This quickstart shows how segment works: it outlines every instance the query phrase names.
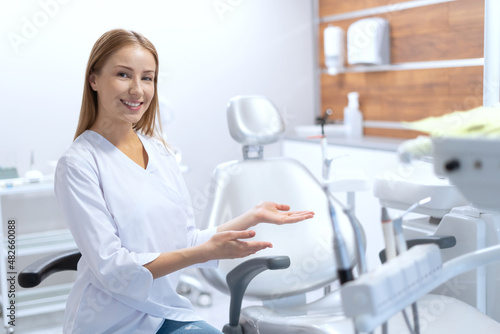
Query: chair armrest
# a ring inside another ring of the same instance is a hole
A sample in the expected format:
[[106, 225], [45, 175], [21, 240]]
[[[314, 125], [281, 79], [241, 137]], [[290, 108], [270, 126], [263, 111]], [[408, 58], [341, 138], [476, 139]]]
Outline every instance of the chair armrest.
[[77, 264], [81, 256], [80, 250], [71, 250], [49, 255], [31, 264], [23, 270], [21, 272], [18, 277], [18, 282], [21, 287], [27, 288], [36, 287], [46, 278], [52, 274], [57, 272], [69, 270], [77, 270]]
[[[424, 236], [419, 238], [411, 239], [406, 240], [408, 250], [412, 247], [417, 245], [428, 244], [434, 244], [438, 245], [440, 249], [444, 249], [454, 247], [456, 244], [456, 239], [454, 236], [436, 235], [429, 236]], [[386, 257], [385, 248], [379, 252], [379, 257], [382, 263], [386, 263]]]
[[290, 258], [287, 256], [269, 256], [250, 259], [242, 263], [229, 272], [226, 279], [230, 292], [231, 297], [230, 306], [230, 317], [229, 324], [224, 326], [223, 331], [226, 334], [233, 334], [242, 333], [241, 327], [239, 325], [239, 319], [241, 311], [241, 306], [244, 294], [248, 285], [253, 278], [262, 272], [269, 269], [270, 270], [285, 269], [290, 266]]
[[431, 235], [433, 236], [429, 236], [420, 238], [411, 239], [407, 240], [407, 245], [408, 249], [416, 245], [434, 243], [438, 245], [440, 249], [444, 249], [454, 247], [456, 244], [456, 239], [454, 236], [438, 235]]

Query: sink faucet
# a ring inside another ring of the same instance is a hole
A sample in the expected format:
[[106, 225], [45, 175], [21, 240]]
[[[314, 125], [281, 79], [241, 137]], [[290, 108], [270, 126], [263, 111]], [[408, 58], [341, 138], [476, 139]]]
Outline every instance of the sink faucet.
[[334, 158], [327, 158], [327, 140], [324, 131], [324, 126], [328, 117], [333, 114], [333, 110], [331, 108], [327, 108], [324, 115], [321, 117], [317, 117], [316, 120], [321, 126], [321, 137], [320, 141], [321, 145], [322, 157], [323, 164], [322, 165], [322, 174], [323, 180], [328, 181], [330, 173], [331, 168], [331, 164]]

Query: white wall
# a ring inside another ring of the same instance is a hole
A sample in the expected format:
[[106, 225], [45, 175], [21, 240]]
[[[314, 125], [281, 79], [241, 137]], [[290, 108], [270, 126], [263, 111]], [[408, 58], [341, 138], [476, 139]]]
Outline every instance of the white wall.
[[[76, 126], [81, 100], [85, 66], [93, 43], [104, 31], [119, 27], [140, 31], [154, 43], [160, 55], [160, 76], [159, 93], [169, 106], [166, 130], [169, 141], [182, 150], [185, 164], [191, 169], [185, 176], [198, 214], [204, 207], [206, 190], [211, 172], [217, 163], [240, 158], [240, 147], [229, 137], [225, 117], [225, 106], [230, 97], [240, 94], [262, 94], [268, 96], [283, 111], [289, 129], [295, 124], [312, 124], [314, 117], [314, 79], [313, 38], [310, 0], [184, 0], [114, 1], [40, 0], [7, 1], [1, 0], [0, 25], [2, 37], [0, 41], [0, 62], [2, 77], [0, 89], [2, 104], [0, 122], [0, 165], [16, 165], [21, 175], [28, 170], [31, 149], [35, 152], [35, 167], [45, 173], [52, 172], [47, 162], [56, 160], [71, 143]], [[276, 145], [269, 152], [278, 152]]]

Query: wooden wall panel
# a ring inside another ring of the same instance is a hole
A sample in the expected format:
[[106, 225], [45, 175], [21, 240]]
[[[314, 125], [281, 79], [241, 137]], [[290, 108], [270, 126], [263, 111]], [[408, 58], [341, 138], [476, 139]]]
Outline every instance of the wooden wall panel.
[[[457, 110], [466, 110], [482, 105], [482, 96], [483, 66], [472, 67], [357, 73], [346, 73], [334, 76], [321, 75], [321, 111], [331, 107], [334, 111], [333, 119], [342, 119], [343, 109], [347, 104], [347, 92], [358, 91], [360, 95], [360, 105], [366, 120], [387, 121], [413, 121], [429, 116], [438, 116]], [[456, 1], [376, 15], [390, 20], [391, 30], [391, 63], [477, 58], [483, 58], [484, 2], [476, 0], [458, 0]], [[394, 1], [373, 0], [341, 1], [337, 0], [321, 0], [320, 5], [320, 14], [324, 16], [389, 4]], [[365, 129], [365, 133], [394, 137], [409, 138], [416, 136], [417, 132], [381, 129]], [[329, 23], [321, 23], [319, 30], [319, 65], [324, 68], [323, 39], [323, 31]], [[345, 31], [358, 18], [334, 22], [333, 25], [342, 27]]]
[[433, 34], [400, 37], [391, 40], [391, 62], [396, 63], [435, 60], [464, 59], [471, 58], [483, 58], [483, 28], [478, 28], [462, 31], [437, 32]]
[[375, 72], [365, 73], [347, 73], [335, 76], [322, 75], [321, 79], [322, 95], [322, 111], [331, 108], [335, 111], [331, 119], [343, 119], [343, 109], [347, 104], [347, 93], [357, 90], [360, 94], [360, 107], [366, 120], [389, 121], [413, 121], [429, 116], [437, 116], [454, 111], [467, 110], [482, 105], [482, 66], [475, 67], [435, 69], [425, 71], [421, 70], [393, 71], [379, 73]]
[[365, 128], [364, 133], [365, 136], [371, 136], [388, 137], [406, 139], [410, 139], [415, 138], [421, 135], [425, 135], [427, 134], [415, 131], [405, 130], [392, 129], [370, 128]]
[[[320, 17], [322, 17], [339, 14], [347, 12], [382, 6], [395, 4], [395, 0], [331, 0], [319, 0], [319, 5]], [[405, 2], [405, 0], [399, 0], [398, 2]]]
[[462, 0], [449, 3], [449, 8], [450, 12], [449, 19], [449, 25], [454, 29], [467, 29], [475, 27], [483, 28], [484, 24], [484, 15], [485, 9], [484, 5], [484, 0]]
[[483, 90], [483, 67], [467, 67], [463, 68], [455, 68], [449, 69], [449, 75], [450, 95], [471, 95], [482, 98]]

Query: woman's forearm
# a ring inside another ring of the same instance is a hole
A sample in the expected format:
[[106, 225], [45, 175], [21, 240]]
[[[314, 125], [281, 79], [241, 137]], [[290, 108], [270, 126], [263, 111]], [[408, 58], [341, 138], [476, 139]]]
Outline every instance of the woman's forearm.
[[144, 265], [144, 267], [150, 271], [154, 279], [167, 275], [195, 264], [207, 262], [209, 259], [206, 253], [201, 246], [197, 246], [174, 251], [161, 253], [156, 259]]
[[[270, 242], [263, 241], [243, 240], [241, 239], [252, 239], [255, 235], [255, 231], [223, 231], [215, 234], [206, 242], [197, 246], [191, 247], [169, 252], [161, 253], [159, 257], [149, 263], [143, 266], [150, 271], [155, 279], [196, 264], [218, 259], [231, 259], [245, 257], [272, 246]], [[246, 224], [245, 220], [239, 220], [234, 224]]]
[[[162, 253], [154, 260], [144, 265], [144, 267], [152, 273], [154, 279], [167, 275], [174, 272], [199, 263], [203, 263], [215, 259], [220, 259], [221, 257], [217, 255], [212, 243], [208, 244], [203, 244], [188, 248], [181, 249], [174, 251]], [[221, 234], [221, 232], [240, 231], [244, 231], [253, 226], [256, 225], [256, 217], [255, 208], [254, 208], [235, 218], [217, 227], [217, 234]], [[219, 249], [223, 247], [215, 247]]]
[[217, 232], [232, 231], [242, 231], [246, 230], [251, 227], [255, 226], [257, 223], [254, 213], [255, 209], [251, 209], [243, 214], [225, 223], [218, 226], [217, 228]]
[[[203, 248], [207, 245], [201, 245], [169, 252], [161, 253], [159, 257], [149, 263], [143, 266], [150, 271], [155, 279], [185, 268], [195, 264], [202, 263], [212, 260], [214, 256], [210, 250]], [[233, 231], [243, 231], [257, 224], [256, 223], [254, 209], [252, 209], [217, 227], [217, 233]]]

